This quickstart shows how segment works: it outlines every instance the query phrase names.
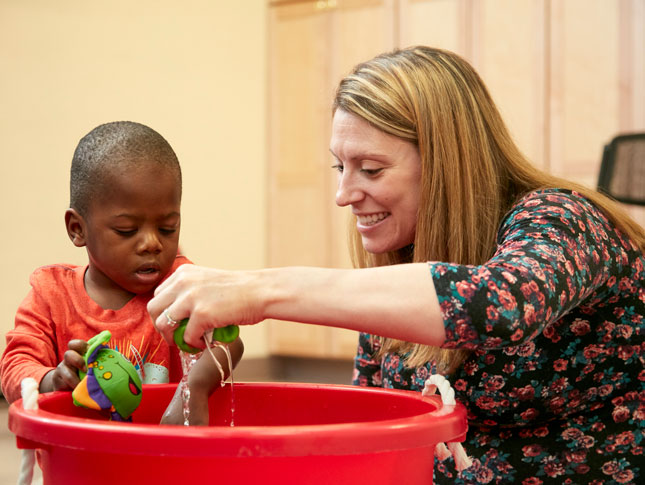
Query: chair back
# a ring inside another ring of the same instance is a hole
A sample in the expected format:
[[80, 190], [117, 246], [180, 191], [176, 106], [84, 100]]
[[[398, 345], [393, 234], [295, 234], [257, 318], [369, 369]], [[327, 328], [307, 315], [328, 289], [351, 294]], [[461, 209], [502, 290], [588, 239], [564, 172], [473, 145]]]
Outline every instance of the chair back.
[[612, 139], [610, 143], [604, 146], [603, 154], [598, 182], [598, 190], [623, 203], [645, 206], [645, 132], [619, 135]]

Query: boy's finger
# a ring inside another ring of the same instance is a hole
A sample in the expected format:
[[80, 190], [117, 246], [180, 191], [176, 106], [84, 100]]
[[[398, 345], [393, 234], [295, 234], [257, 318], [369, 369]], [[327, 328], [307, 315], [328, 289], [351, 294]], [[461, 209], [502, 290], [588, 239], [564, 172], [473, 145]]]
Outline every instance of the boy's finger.
[[78, 369], [85, 371], [85, 360], [77, 351], [73, 350], [67, 350], [64, 355], [63, 364], [69, 368]]
[[79, 339], [75, 339], [68, 342], [68, 349], [76, 352], [81, 355], [84, 355], [87, 350], [87, 342], [83, 340]]
[[73, 389], [79, 384], [80, 380], [78, 375], [76, 372], [72, 372], [68, 369], [66, 373], [65, 374], [64, 379], [68, 389]]
[[56, 369], [55, 374], [52, 381], [54, 390], [66, 390], [73, 389], [79, 384], [80, 380], [76, 372], [75, 372], [63, 362], [61, 362]]

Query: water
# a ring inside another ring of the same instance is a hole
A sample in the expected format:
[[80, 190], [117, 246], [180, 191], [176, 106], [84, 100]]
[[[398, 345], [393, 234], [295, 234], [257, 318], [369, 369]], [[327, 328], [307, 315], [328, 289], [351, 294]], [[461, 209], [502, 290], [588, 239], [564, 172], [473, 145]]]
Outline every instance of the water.
[[181, 386], [182, 407], [183, 411], [184, 425], [188, 427], [190, 413], [189, 409], [190, 391], [188, 384], [188, 374], [201, 355], [201, 353], [193, 354], [184, 351], [180, 352], [183, 375], [179, 385]]
[[[223, 349], [227, 357], [228, 364], [230, 371], [231, 397], [231, 417], [230, 426], [233, 427], [234, 425], [235, 403], [234, 396], [234, 386], [233, 371], [232, 358], [230, 352], [229, 346], [227, 345], [219, 344], [217, 345]], [[222, 385], [224, 385], [224, 381], [222, 379]]]
[[[180, 352], [183, 375], [179, 385], [181, 386], [182, 408], [183, 412], [184, 424], [187, 427], [190, 423], [190, 411], [189, 407], [190, 397], [190, 390], [188, 384], [188, 375], [190, 371], [202, 354], [203, 353], [193, 354], [185, 352]], [[234, 417], [235, 411], [233, 369], [231, 354], [228, 345], [217, 342], [212, 346], [221, 348], [224, 352], [227, 358], [228, 366], [230, 370], [231, 396], [231, 416], [230, 427], [234, 426]], [[220, 374], [220, 386], [223, 387], [225, 385], [224, 370], [212, 351], [211, 347], [207, 344], [206, 349], [210, 354]]]
[[[230, 426], [233, 427], [234, 425], [235, 401], [234, 400], [234, 386], [233, 371], [232, 358], [230, 352], [229, 346], [226, 344], [215, 342], [214, 346], [222, 349], [227, 357], [228, 367], [230, 371], [231, 391], [231, 417]], [[209, 346], [206, 346], [220, 372], [221, 377], [220, 385], [223, 387], [225, 384], [224, 376], [224, 372], [219, 362], [216, 358]]]

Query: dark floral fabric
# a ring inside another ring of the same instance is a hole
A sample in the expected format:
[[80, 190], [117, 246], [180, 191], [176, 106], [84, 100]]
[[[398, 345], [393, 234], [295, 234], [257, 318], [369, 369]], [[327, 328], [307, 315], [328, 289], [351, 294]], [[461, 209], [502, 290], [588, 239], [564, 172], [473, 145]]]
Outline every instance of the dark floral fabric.
[[[445, 324], [447, 339], [443, 347], [472, 349], [470, 357], [450, 379], [458, 400], [468, 408], [469, 428], [464, 446], [474, 465], [458, 473], [451, 459], [435, 463], [435, 483], [606, 484], [645, 483], [645, 458], [643, 454], [643, 430], [645, 423], [644, 316], [645, 310], [644, 255], [594, 206], [576, 193], [553, 189], [534, 192], [523, 198], [505, 218], [498, 232], [497, 250], [491, 260], [481, 266], [429, 263]], [[373, 356], [379, 344], [366, 334], [361, 335], [355, 363], [354, 384], [422, 391], [426, 377], [435, 370], [431, 363], [410, 370], [399, 355], [388, 355], [377, 361]]]

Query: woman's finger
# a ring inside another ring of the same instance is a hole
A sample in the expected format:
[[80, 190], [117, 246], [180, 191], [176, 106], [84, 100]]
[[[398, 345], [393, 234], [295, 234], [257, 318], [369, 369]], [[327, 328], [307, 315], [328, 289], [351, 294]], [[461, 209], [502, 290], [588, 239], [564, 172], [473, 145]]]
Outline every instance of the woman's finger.
[[166, 291], [170, 287], [174, 285], [178, 279], [181, 279], [187, 268], [191, 267], [194, 265], [185, 264], [180, 266], [167, 278], [158, 285], [154, 292], [155, 297], [156, 296]]
[[[153, 321], [156, 322], [162, 314], [165, 309], [169, 307], [174, 300], [174, 292], [170, 291], [170, 289], [174, 283], [174, 281], [170, 282], [170, 284], [166, 285], [170, 280], [166, 280], [164, 283], [164, 289], [160, 286], [155, 290], [154, 297], [148, 302], [147, 307], [149, 313]], [[174, 274], [171, 278], [175, 276]]]
[[[190, 288], [190, 283], [186, 284], [190, 271], [195, 269], [195, 266], [186, 264], [181, 266], [169, 277], [158, 286], [155, 290], [153, 298], [148, 302], [147, 309], [153, 321], [163, 323], [159, 319], [163, 312], [169, 308], [183, 292], [186, 287]], [[190, 314], [181, 315], [174, 313], [170, 315], [173, 319], [184, 318]]]
[[188, 344], [194, 347], [201, 348], [205, 348], [205, 343], [203, 339], [203, 335], [217, 326], [213, 320], [206, 320], [198, 313], [194, 313], [191, 316], [184, 332], [184, 341]]
[[173, 334], [178, 325], [181, 320], [179, 317], [174, 318], [171, 307], [168, 307], [162, 311], [154, 321], [154, 324], [157, 330], [168, 343], [173, 343]]

